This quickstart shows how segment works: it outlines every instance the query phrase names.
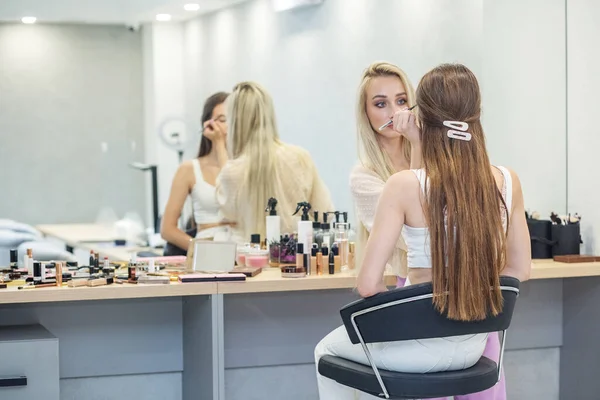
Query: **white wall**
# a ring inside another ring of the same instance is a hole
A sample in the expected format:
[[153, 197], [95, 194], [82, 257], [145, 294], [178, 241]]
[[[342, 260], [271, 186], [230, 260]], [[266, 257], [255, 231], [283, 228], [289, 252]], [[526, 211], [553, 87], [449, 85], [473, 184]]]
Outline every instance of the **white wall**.
[[600, 72], [600, 3], [596, 0], [569, 0], [567, 4], [568, 84], [567, 100], [568, 104], [568, 173], [569, 211], [573, 213], [577, 212], [582, 215], [582, 228], [585, 254], [597, 254], [600, 249], [600, 210], [598, 206], [600, 171], [596, 163], [599, 157], [600, 141], [599, 129], [600, 125], [599, 114]]
[[483, 120], [491, 162], [514, 169], [520, 177], [524, 194], [526, 208], [540, 212], [543, 218], [548, 219], [551, 211], [563, 214], [566, 209], [566, 64], [565, 41], [565, 0], [484, 0], [483, 24], [484, 32], [482, 88], [483, 96]]
[[274, 98], [281, 138], [285, 141], [301, 145], [310, 151], [321, 175], [332, 192], [335, 204], [339, 209], [351, 211], [353, 207], [348, 186], [348, 174], [356, 159], [355, 107], [357, 86], [363, 69], [374, 60], [389, 60], [405, 69], [414, 82], [429, 69], [439, 63], [451, 61], [463, 62], [479, 74], [481, 70], [482, 32], [482, 1], [464, 0], [327, 0], [320, 6], [277, 14], [272, 11], [270, 0], [256, 0], [186, 23], [184, 36], [186, 100], [188, 114], [198, 121], [204, 99], [215, 91], [230, 90], [240, 80], [255, 80], [266, 86]]

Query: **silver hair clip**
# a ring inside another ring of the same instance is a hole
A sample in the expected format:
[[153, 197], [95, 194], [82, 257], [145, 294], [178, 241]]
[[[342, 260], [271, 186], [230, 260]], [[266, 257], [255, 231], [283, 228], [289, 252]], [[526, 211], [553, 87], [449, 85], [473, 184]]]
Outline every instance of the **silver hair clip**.
[[455, 139], [466, 141], [470, 141], [472, 137], [471, 133], [465, 131], [469, 128], [468, 123], [459, 121], [443, 121], [443, 125], [450, 128], [447, 132], [447, 136], [450, 138]]

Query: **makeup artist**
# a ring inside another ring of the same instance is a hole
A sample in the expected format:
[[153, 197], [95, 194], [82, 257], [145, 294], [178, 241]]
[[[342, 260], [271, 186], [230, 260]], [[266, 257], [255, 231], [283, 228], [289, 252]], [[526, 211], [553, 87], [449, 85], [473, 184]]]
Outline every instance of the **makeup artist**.
[[273, 196], [278, 200], [277, 211], [281, 219], [281, 234], [297, 231], [297, 217], [292, 216], [296, 209], [297, 203], [305, 201], [309, 202], [314, 210], [325, 211], [334, 210], [329, 191], [320, 177], [310, 155], [305, 149], [282, 142], [279, 137], [272, 98], [262, 86], [254, 82], [243, 82], [236, 85], [227, 102], [227, 112], [229, 124], [228, 148], [230, 159], [221, 171], [217, 179], [217, 199], [224, 217], [238, 223], [233, 229], [233, 239], [239, 243], [248, 242], [251, 234], [258, 233], [263, 240], [266, 235], [265, 218], [268, 199]]
[[[356, 251], [356, 265], [361, 265], [361, 258], [374, 221], [376, 206], [386, 181], [392, 174], [411, 168], [411, 154], [414, 166], [419, 168], [420, 152], [418, 148], [413, 149], [407, 139], [394, 130], [391, 124], [380, 130], [378, 129], [390, 121], [395, 112], [414, 106], [415, 97], [414, 90], [405, 72], [395, 65], [385, 62], [376, 62], [365, 68], [358, 91], [358, 102], [356, 111], [357, 121], [359, 163], [352, 170], [350, 176], [350, 186], [358, 220]], [[398, 277], [398, 285], [402, 286], [406, 277], [406, 245], [401, 237], [388, 263], [393, 271]]]
[[[420, 140], [412, 144], [391, 125], [380, 130], [379, 128], [388, 123], [395, 113], [415, 105], [415, 92], [405, 72], [395, 65], [384, 62], [375, 62], [364, 71], [359, 90], [357, 110], [358, 144], [359, 163], [355, 166], [350, 175], [350, 185], [357, 216], [360, 221], [356, 246], [357, 254], [357, 265], [362, 265], [362, 255], [372, 228], [379, 199], [387, 181], [392, 174], [412, 168], [420, 168], [421, 160]], [[406, 244], [401, 235], [387, 264], [398, 277], [397, 287], [403, 287], [407, 274]], [[457, 400], [506, 400], [506, 388], [503, 370], [500, 382], [492, 388], [480, 393], [457, 397]], [[485, 352], [486, 357], [498, 362], [499, 346], [499, 338], [497, 333], [488, 336]]]
[[[380, 197], [373, 226], [357, 281], [358, 291], [363, 298], [387, 291], [383, 281], [385, 267], [401, 234], [408, 246], [408, 275], [406, 285], [433, 282], [433, 303], [437, 310], [458, 321], [475, 321], [502, 312], [502, 295], [500, 289], [500, 275], [513, 276], [522, 282], [529, 279], [531, 264], [530, 238], [525, 217], [522, 190], [517, 174], [507, 169], [490, 165], [481, 120], [481, 96], [477, 79], [469, 69], [459, 64], [443, 64], [428, 72], [420, 81], [416, 96], [419, 111], [416, 115], [407, 110], [397, 111], [393, 118], [394, 130], [422, 149], [423, 168], [402, 171], [389, 178]], [[373, 361], [379, 368], [406, 373], [428, 373], [466, 369], [475, 364], [484, 354], [488, 333], [383, 343], [370, 346]], [[323, 355], [334, 355], [369, 365], [362, 347], [351, 343], [343, 324], [324, 338], [315, 348], [316, 365]], [[320, 400], [355, 399], [355, 391], [321, 375], [317, 373]], [[378, 398], [365, 393], [360, 398]], [[472, 204], [477, 204], [477, 212], [472, 212]]]
[[227, 123], [224, 104], [228, 94], [223, 92], [218, 92], [206, 99], [204, 106], [201, 120], [203, 128], [199, 151], [196, 159], [182, 163], [178, 169], [173, 180], [170, 194], [162, 220], [161, 229], [161, 236], [168, 242], [186, 251], [192, 237], [178, 227], [178, 222], [188, 195], [192, 197], [193, 215], [197, 232], [195, 237], [204, 239], [227, 238], [229, 234], [229, 227], [234, 224], [225, 220], [219, 215], [219, 206], [216, 201], [215, 184], [217, 176], [228, 159], [226, 147]]

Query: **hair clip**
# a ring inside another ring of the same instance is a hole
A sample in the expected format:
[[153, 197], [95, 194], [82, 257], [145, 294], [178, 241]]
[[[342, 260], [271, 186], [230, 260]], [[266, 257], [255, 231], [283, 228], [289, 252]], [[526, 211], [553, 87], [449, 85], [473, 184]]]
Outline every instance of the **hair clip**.
[[447, 131], [447, 136], [450, 138], [466, 141], [470, 141], [472, 137], [471, 133], [465, 131], [469, 128], [468, 123], [459, 121], [443, 121], [443, 125], [452, 129]]

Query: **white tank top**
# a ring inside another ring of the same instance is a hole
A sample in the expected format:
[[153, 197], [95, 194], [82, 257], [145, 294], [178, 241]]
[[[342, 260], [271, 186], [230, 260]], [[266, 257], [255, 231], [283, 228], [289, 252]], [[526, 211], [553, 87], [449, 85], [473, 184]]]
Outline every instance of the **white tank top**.
[[[402, 234], [407, 246], [407, 264], [409, 268], [431, 268], [430, 237], [428, 227], [413, 227], [403, 224]], [[496, 166], [503, 174], [504, 182], [501, 192], [509, 213], [512, 206], [512, 179], [510, 173], [505, 167]], [[425, 172], [422, 168], [417, 170], [412, 170], [415, 174], [420, 183], [423, 192], [427, 181]], [[502, 212], [502, 218], [503, 224], [506, 228], [506, 215]]]
[[216, 199], [216, 190], [215, 186], [211, 185], [204, 180], [199, 161], [197, 158], [192, 161], [195, 179], [195, 184], [191, 191], [194, 219], [197, 225], [206, 224], [217, 223], [221, 221], [219, 214], [219, 206]]

